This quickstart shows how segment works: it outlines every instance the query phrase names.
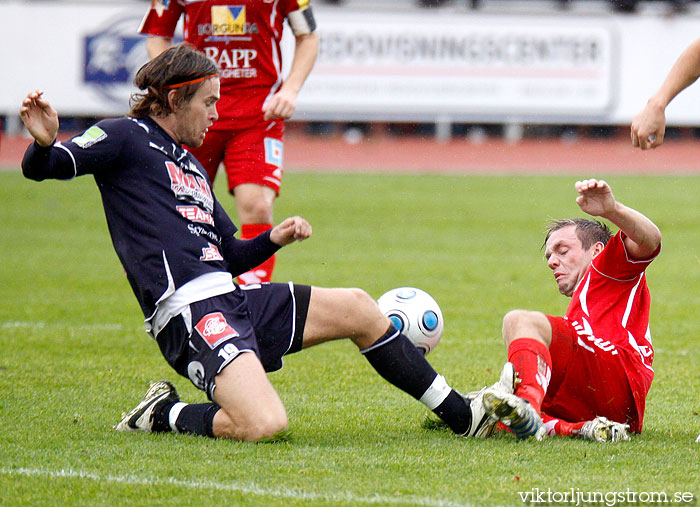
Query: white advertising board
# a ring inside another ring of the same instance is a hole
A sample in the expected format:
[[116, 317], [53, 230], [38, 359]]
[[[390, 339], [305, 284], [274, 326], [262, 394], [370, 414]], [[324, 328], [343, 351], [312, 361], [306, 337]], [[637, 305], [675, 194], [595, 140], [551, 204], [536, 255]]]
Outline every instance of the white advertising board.
[[373, 15], [348, 14], [329, 18], [320, 15], [319, 30], [321, 44], [316, 66], [306, 85], [302, 103], [305, 109], [315, 112], [331, 110], [358, 115], [445, 115], [457, 118], [476, 115], [487, 116], [605, 116], [614, 104], [616, 46], [614, 29], [610, 23], [564, 19], [536, 19], [484, 16], [399, 16], [391, 14]]
[[[314, 6], [321, 41], [318, 61], [299, 97], [296, 119], [345, 120], [544, 122], [627, 124], [660, 84], [680, 52], [700, 34], [700, 19], [690, 16], [665, 17], [612, 15], [584, 16], [567, 13], [547, 15], [486, 15], [477, 11], [403, 10], [392, 13], [378, 11], [366, 12], [320, 4]], [[145, 38], [135, 33], [147, 6], [146, 2], [95, 3], [35, 2], [0, 2], [0, 59], [2, 66], [0, 85], [0, 115], [16, 115], [20, 101], [31, 88], [43, 88], [62, 116], [107, 116], [125, 114], [135, 71], [146, 61]], [[700, 125], [700, 91], [692, 87], [675, 100], [666, 114], [670, 125]], [[288, 39], [284, 45], [286, 66], [290, 64], [294, 41]]]

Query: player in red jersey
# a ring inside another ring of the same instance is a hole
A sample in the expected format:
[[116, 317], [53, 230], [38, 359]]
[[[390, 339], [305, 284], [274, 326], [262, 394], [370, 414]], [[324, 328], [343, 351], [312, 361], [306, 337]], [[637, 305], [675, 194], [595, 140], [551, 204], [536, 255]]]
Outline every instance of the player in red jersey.
[[600, 441], [627, 440], [627, 430], [641, 433], [646, 397], [654, 375], [652, 364], [654, 355], [649, 328], [650, 297], [644, 270], [660, 252], [661, 232], [651, 220], [616, 200], [609, 185], [601, 180], [576, 181], [577, 203], [589, 215], [603, 217], [619, 227], [620, 231], [614, 235], [600, 222], [582, 218], [552, 221], [545, 243], [545, 256], [561, 293], [573, 298], [564, 317], [554, 317], [540, 312], [513, 310], [504, 317], [503, 338], [508, 350], [508, 360], [513, 364], [521, 382], [513, 395], [488, 389], [483, 396], [487, 413], [510, 427], [518, 437], [542, 439], [546, 434], [571, 436]]
[[[283, 140], [284, 120], [294, 113], [298, 94], [314, 64], [318, 49], [318, 40], [309, 0], [238, 0], [234, 2], [217, 0], [153, 0], [138, 32], [149, 35], [147, 46], [149, 57], [154, 58], [173, 44], [173, 36], [179, 20], [184, 15], [184, 38], [215, 61], [220, 70], [221, 98], [217, 106], [219, 118], [210, 129], [204, 144], [191, 150], [207, 171], [212, 182], [221, 161], [226, 169], [229, 190], [235, 198], [242, 239], [250, 239], [272, 227], [274, 202], [279, 194], [283, 169]], [[295, 51], [289, 74], [283, 83], [281, 72], [282, 65], [280, 44], [285, 18], [293, 31], [296, 41]], [[275, 260], [273, 256], [261, 265], [238, 277], [241, 284], [271, 281]]]

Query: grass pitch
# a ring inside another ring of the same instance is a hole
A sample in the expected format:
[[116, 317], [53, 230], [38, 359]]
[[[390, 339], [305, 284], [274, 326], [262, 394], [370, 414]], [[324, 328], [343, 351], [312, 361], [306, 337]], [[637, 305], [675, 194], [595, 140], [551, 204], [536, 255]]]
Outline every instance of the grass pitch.
[[[519, 442], [507, 435], [483, 441], [461, 439], [445, 431], [423, 427], [426, 409], [379, 378], [350, 342], [329, 343], [287, 358], [283, 370], [270, 375], [289, 411], [292, 440], [274, 444], [246, 444], [180, 435], [121, 434], [111, 430], [123, 411], [138, 403], [150, 380], [173, 379], [185, 401], [204, 402], [205, 396], [171, 371], [142, 327], [143, 319], [110, 243], [97, 189], [89, 176], [70, 182], [29, 182], [16, 173], [0, 173], [0, 256], [0, 488], [2, 505], [204, 505], [215, 504], [254, 505], [522, 505], [522, 493], [549, 493], [549, 500], [564, 500], [563, 493], [602, 493], [607, 504], [622, 503], [620, 494], [639, 494], [636, 500], [689, 499], [695, 504], [700, 493], [700, 444], [693, 443], [700, 430], [700, 347], [696, 338], [700, 300], [700, 177], [608, 177], [618, 199], [652, 217], [664, 234], [663, 254], [649, 267], [656, 376], [648, 401], [644, 433], [631, 441], [611, 446], [556, 438], [540, 442]], [[315, 228], [313, 238], [280, 251], [275, 278], [325, 286], [361, 286], [376, 298], [390, 288], [406, 285], [424, 288], [438, 300], [447, 321], [442, 343], [428, 358], [456, 389], [468, 391], [494, 382], [506, 357], [499, 335], [502, 316], [511, 308], [528, 308], [562, 315], [569, 300], [559, 296], [540, 249], [546, 219], [582, 215], [575, 204], [574, 177], [554, 177], [292, 174], [288, 174], [276, 210], [277, 220], [296, 213], [305, 216]], [[229, 210], [235, 207], [218, 181], [219, 198]]]

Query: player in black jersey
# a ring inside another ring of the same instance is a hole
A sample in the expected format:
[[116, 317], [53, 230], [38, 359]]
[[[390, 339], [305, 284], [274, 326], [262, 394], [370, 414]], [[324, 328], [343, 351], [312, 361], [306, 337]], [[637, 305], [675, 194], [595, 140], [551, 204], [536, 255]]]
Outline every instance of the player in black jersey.
[[[140, 68], [134, 82], [144, 92], [133, 97], [129, 117], [101, 121], [67, 143], [56, 142], [58, 115], [39, 89], [28, 94], [19, 113], [35, 141], [27, 150], [22, 165], [24, 175], [32, 180], [65, 179], [92, 173], [101, 194], [112, 242], [146, 318], [147, 328], [171, 366], [209, 396], [211, 403], [187, 404], [180, 401], [173, 385], [164, 381], [153, 384], [142, 401], [117, 424], [117, 430], [173, 431], [250, 441], [271, 437], [288, 427], [287, 412], [265, 373], [282, 368], [282, 356], [330, 340], [349, 337], [383, 378], [417, 399], [440, 416], [455, 433], [473, 436], [487, 433], [492, 424], [485, 418], [480, 396], [464, 397], [449, 387], [443, 376], [438, 375], [411, 342], [394, 328], [367, 293], [359, 289], [334, 289], [277, 283], [238, 287], [231, 278], [257, 265], [285, 245], [310, 237], [312, 227], [301, 217], [291, 217], [252, 240], [234, 239], [235, 227], [214, 196], [207, 173], [183, 145], [194, 147], [201, 145], [208, 128], [217, 117], [216, 102], [219, 97], [219, 80], [215, 64], [201, 53], [186, 45], [175, 46]], [[512, 379], [506, 375], [503, 388], [512, 390]]]

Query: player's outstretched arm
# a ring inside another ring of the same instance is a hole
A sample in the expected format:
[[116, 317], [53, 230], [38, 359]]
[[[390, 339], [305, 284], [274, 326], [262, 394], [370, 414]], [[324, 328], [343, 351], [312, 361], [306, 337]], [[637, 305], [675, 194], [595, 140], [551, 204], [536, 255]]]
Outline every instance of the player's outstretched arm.
[[689, 86], [700, 77], [700, 38], [687, 48], [680, 56], [670, 71], [661, 87], [655, 94], [651, 96], [646, 105], [631, 122], [631, 139], [633, 146], [639, 147], [643, 150], [655, 148], [663, 143], [666, 124], [665, 110], [669, 103], [683, 90]]
[[57, 113], [48, 101], [43, 96], [44, 91], [38, 89], [29, 93], [22, 102], [20, 109], [20, 116], [27, 129], [39, 145], [46, 147], [52, 145], [56, 138], [59, 126], [59, 122]]
[[265, 121], [278, 118], [285, 119], [291, 117], [296, 108], [297, 96], [314, 65], [318, 51], [318, 34], [310, 33], [297, 36], [294, 56], [289, 74], [280, 90], [270, 99], [263, 109]]
[[657, 249], [661, 241], [661, 233], [657, 226], [648, 218], [639, 212], [621, 203], [616, 200], [608, 183], [602, 180], [589, 179], [576, 182], [575, 187], [578, 193], [577, 203], [583, 211], [590, 215], [605, 218], [621, 229], [626, 234], [625, 243], [628, 254], [634, 259], [648, 259]]

